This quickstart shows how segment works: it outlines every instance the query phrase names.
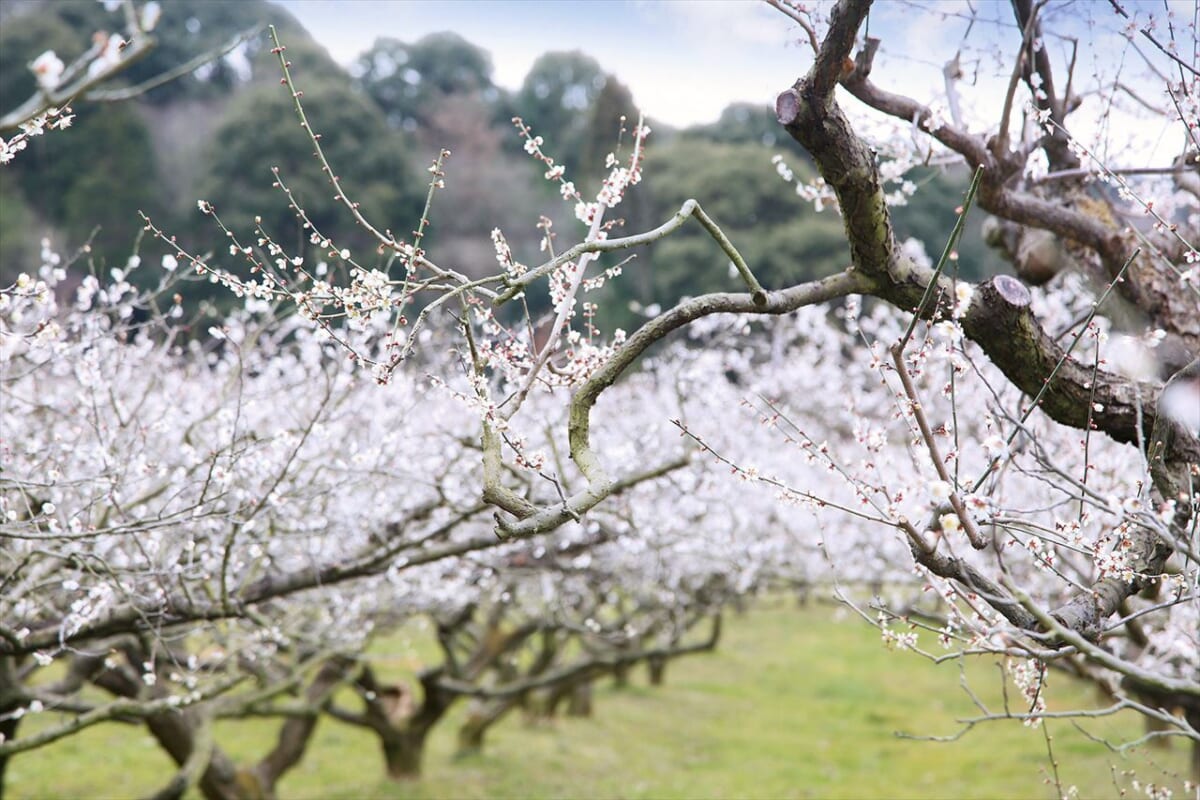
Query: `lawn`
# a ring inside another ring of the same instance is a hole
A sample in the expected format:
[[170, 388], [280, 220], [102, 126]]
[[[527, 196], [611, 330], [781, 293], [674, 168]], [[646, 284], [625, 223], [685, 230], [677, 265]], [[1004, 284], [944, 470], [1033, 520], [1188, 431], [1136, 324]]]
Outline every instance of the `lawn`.
[[[988, 723], [949, 744], [898, 737], [896, 732], [941, 737], [960, 730], [954, 719], [976, 713], [961, 685], [958, 664], [932, 665], [911, 653], [888, 652], [874, 629], [825, 605], [800, 609], [776, 600], [729, 619], [718, 651], [671, 663], [664, 687], [649, 688], [640, 673], [626, 690], [605, 684], [597, 691], [594, 717], [530, 726], [514, 714], [492, 731], [482, 756], [453, 760], [454, 737], [463, 704], [433, 734], [422, 781], [398, 785], [385, 779], [376, 741], [369, 735], [329, 720], [323, 721], [306, 759], [280, 783], [281, 800], [340, 798], [704, 798], [1056, 798], [1048, 752], [1048, 733], [1064, 790], [1075, 785], [1080, 797], [1117, 797], [1131, 780], [1122, 773], [1133, 769], [1141, 782], [1181, 786], [1188, 753], [1181, 742], [1171, 749], [1142, 748], [1128, 755], [1112, 754], [1064, 720], [1051, 720], [1046, 731], [1008, 720]], [[12, 798], [140, 797], [157, 789], [173, 769], [154, 742], [138, 728], [111, 723], [12, 761], [7, 789]], [[267, 721], [224, 723], [217, 731], [220, 745], [243, 759], [267, 750], [275, 728]], [[994, 661], [978, 661], [965, 670], [973, 690], [999, 710], [1002, 683]], [[1097, 703], [1093, 691], [1052, 674], [1048, 694], [1051, 709]], [[1091, 720], [1084, 726], [1092, 736], [1129, 739], [1141, 734], [1141, 719], [1131, 715]], [[411, 669], [413, 653], [393, 639], [381, 654], [384, 672]]]

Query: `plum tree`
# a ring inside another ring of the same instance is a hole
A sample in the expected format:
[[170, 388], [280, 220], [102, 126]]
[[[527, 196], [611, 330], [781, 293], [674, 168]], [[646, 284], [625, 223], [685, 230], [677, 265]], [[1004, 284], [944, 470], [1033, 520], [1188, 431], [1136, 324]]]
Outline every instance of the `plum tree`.
[[[1200, 480], [1200, 319], [1195, 66], [1139, 18], [1114, 41], [1158, 45], [1138, 52], [1172, 104], [1163, 117], [1180, 138], [1180, 156], [1164, 167], [1123, 166], [1074, 126], [1084, 92], [1113, 99], [1128, 76], [1083, 79], [1048, 41], [1086, 46], [1047, 5], [1014, 0], [1009, 24], [972, 11], [967, 28], [1006, 31], [1001, 117], [985, 123], [964, 114], [960, 49], [948, 62], [944, 112], [876, 85], [885, 43], [864, 33], [870, 0], [838, 0], [825, 13], [773, 0], [811, 46], [813, 64], [776, 101], [777, 122], [810, 154], [816, 175], [775, 162], [802, 199], [839, 216], [849, 265], [829, 276], [763, 288], [737, 242], [697, 197], [653, 230], [617, 236], [612, 216], [643, 179], [650, 127], [633, 120], [593, 194], [541, 134], [518, 117], [515, 130], [582, 226], [566, 248], [546, 215], [537, 266], [494, 228], [495, 269], [487, 275], [431, 260], [421, 246], [455, 162], [446, 150], [434, 161], [424, 211], [417, 221], [379, 219], [360, 206], [310, 121], [282, 44], [274, 41], [286, 97], [338, 205], [370, 245], [338, 241], [292, 192], [297, 164], [276, 171], [274, 188], [305, 237], [291, 244], [261, 218], [249, 232], [220, 216], [220, 196], [197, 203], [218, 233], [220, 248], [189, 248], [145, 218], [146, 232], [168, 248], [157, 289], [137, 290], [127, 279], [141, 259], [87, 280], [63, 311], [51, 291], [65, 274], [56, 254], [0, 294], [7, 432], [2, 492], [5, 625], [0, 630], [0, 758], [51, 742], [104, 719], [142, 717], [181, 767], [171, 787], [197, 782], [208, 797], [239, 796], [238, 772], [207, 734], [210, 719], [251, 714], [285, 715], [277, 751], [249, 769], [264, 793], [300, 755], [320, 711], [375, 731], [395, 776], [417, 770], [424, 737], [456, 697], [475, 698], [461, 746], [481, 747], [485, 729], [523, 697], [546, 704], [605, 670], [692, 651], [716, 640], [683, 636], [737, 597], [770, 585], [825, 584], [879, 628], [886, 644], [943, 659], [990, 653], [1005, 659], [1023, 705], [981, 711], [967, 726], [1003, 716], [1041, 725], [1056, 717], [1136, 709], [1157, 723], [1152, 734], [1200, 742], [1200, 604], [1196, 501]], [[686, 229], [700, 232], [723, 266], [700, 295], [658, 298], [632, 331], [601, 332], [589, 293], [635, 268], [622, 253]], [[894, 233], [889, 208], [914, 193], [913, 166], [963, 161], [976, 175], [936, 260]], [[423, 614], [437, 621], [444, 663], [421, 673], [422, 700], [387, 682], [370, 663], [371, 635]], [[973, 207], [993, 214], [992, 234], [1017, 271], [973, 282], [957, 271], [956, 245]], [[223, 284], [246, 306], [198, 338], [185, 337], [186, 314], [171, 294], [184, 278]], [[1047, 711], [1048, 667], [1094, 679], [1114, 700], [1102, 711]], [[20, 719], [52, 707], [68, 713], [54, 725], [20, 737]], [[354, 685], [363, 709], [328, 702], [338, 683]], [[871, 129], [863, 119], [901, 120], [906, 137]], [[78, 693], [88, 681], [119, 697], [103, 704]], [[1044, 268], [1046, 232], [1058, 241], [1052, 277]], [[46, 684], [37, 673], [58, 661], [67, 677]], [[530, 313], [533, 291], [550, 298], [545, 316]], [[841, 106], [850, 95], [872, 113], [851, 117]]]

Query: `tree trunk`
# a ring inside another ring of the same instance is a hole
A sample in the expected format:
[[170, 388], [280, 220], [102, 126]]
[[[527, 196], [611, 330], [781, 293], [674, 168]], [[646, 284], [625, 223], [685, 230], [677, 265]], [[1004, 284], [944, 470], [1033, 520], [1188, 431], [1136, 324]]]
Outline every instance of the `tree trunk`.
[[1193, 785], [1200, 784], [1200, 742], [1192, 741], [1191, 778]]
[[456, 758], [461, 758], [477, 754], [482, 752], [485, 732], [488, 727], [481, 716], [470, 715], [459, 729], [457, 736], [457, 745]]
[[388, 777], [396, 781], [405, 781], [419, 779], [421, 770], [425, 745], [430, 727], [415, 727], [407, 730], [390, 732], [381, 738]]
[[[20, 718], [9, 718], [0, 720], [0, 736], [5, 741], [11, 741], [15, 738], [20, 722]], [[5, 775], [9, 760], [9, 756], [0, 756], [0, 800], [3, 800], [5, 784]], [[4, 709], [6, 712], [12, 709]]]
[[[0, 741], [8, 742], [15, 741], [22, 717], [18, 715], [9, 716], [24, 705], [20, 688], [22, 681], [18, 672], [16, 658], [5, 657], [0, 660]], [[5, 776], [10, 756], [0, 756], [0, 800], [3, 800], [5, 785]]]
[[626, 663], [618, 663], [613, 668], [614, 686], [618, 688], [623, 688], [627, 687], [629, 682], [628, 677], [630, 665]]
[[[1191, 740], [1191, 780], [1193, 784], [1200, 784], [1200, 741]], [[1185, 717], [1190, 725], [1195, 729], [1200, 731], [1200, 707], [1196, 707], [1188, 710]]]
[[557, 713], [557, 708], [564, 696], [564, 690], [560, 687], [552, 687], [528, 693], [523, 706], [525, 713], [525, 723], [530, 726], [551, 721]]
[[571, 688], [566, 715], [574, 717], [591, 717], [593, 708], [592, 701], [592, 681], [582, 681]]
[[[224, 753], [215, 748], [209, 764], [203, 772], [198, 785], [203, 796], [208, 800], [256, 800], [260, 797], [267, 798], [253, 783], [242, 778]], [[146, 724], [149, 731], [177, 764], [183, 765], [191, 753], [194, 743], [192, 722], [184, 716], [186, 712], [171, 711], [146, 718]]]
[[[169, 710], [147, 717], [144, 722], [149, 732], [177, 765], [184, 766], [196, 745], [195, 737], [198, 721], [195, 710]], [[208, 800], [243, 800], [262, 794], [243, 778], [239, 781], [239, 774], [233, 763], [220, 748], [214, 746], [198, 783], [201, 794]], [[138, 698], [143, 688], [138, 680], [127, 670], [105, 670], [93, 680], [96, 685], [119, 697]], [[143, 657], [136, 653], [133, 660]]]
[[[1160, 732], [1170, 730], [1177, 730], [1176, 727], [1151, 716], [1144, 716], [1144, 729], [1148, 733]], [[1152, 746], [1159, 749], [1167, 749], [1170, 745], [1170, 738], [1165, 736], [1156, 736], [1147, 741]]]
[[502, 698], [485, 701], [476, 699], [472, 701], [466, 720], [458, 731], [458, 749], [455, 757], [465, 757], [482, 751], [486, 732], [509, 712], [518, 705], [518, 697]]
[[439, 684], [445, 669], [441, 667], [424, 670], [418, 677], [424, 695], [419, 705], [414, 710], [412, 692], [404, 685], [379, 683], [369, 665], [364, 665], [356, 680], [366, 707], [363, 714], [351, 714], [331, 705], [326, 709], [337, 718], [369, 729], [379, 738], [388, 777], [397, 781], [414, 780], [420, 776], [425, 745], [429, 733], [459, 695], [443, 690]]
[[313, 713], [303, 716], [289, 717], [281, 726], [274, 748], [255, 765], [239, 774], [239, 779], [253, 782], [259, 794], [266, 800], [274, 800], [277, 785], [282, 776], [300, 762], [307, 750], [321, 716], [318, 710], [347, 675], [354, 664], [350, 659], [332, 658], [324, 663], [305, 691], [305, 699], [312, 705]]
[[664, 682], [667, 659], [661, 656], [652, 656], [647, 659], [647, 664], [649, 679], [650, 686], [661, 686]]

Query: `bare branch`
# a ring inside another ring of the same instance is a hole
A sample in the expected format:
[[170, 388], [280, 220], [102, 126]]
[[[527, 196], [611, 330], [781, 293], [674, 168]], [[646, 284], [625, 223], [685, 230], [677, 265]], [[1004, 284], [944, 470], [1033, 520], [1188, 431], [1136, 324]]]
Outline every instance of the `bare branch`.
[[818, 53], [820, 48], [815, 28], [807, 15], [806, 11], [794, 5], [788, 0], [765, 0], [767, 4], [779, 11], [801, 27], [807, 35], [810, 46], [814, 54]]
[[[1149, 28], [1143, 27], [1138, 30], [1143, 36], [1161, 52], [1177, 64], [1180, 68], [1189, 72], [1196, 77], [1200, 77], [1200, 72], [1191, 65], [1186, 62], [1156, 39]], [[1108, 0], [1116, 13], [1132, 22], [1132, 18], [1117, 0]]]

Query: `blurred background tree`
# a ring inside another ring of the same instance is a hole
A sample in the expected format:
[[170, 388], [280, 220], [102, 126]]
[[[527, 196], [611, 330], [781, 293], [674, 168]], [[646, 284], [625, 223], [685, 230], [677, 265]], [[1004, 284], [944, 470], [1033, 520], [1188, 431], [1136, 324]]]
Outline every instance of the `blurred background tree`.
[[[685, 135], [649, 149], [643, 193], [651, 198], [649, 216], [660, 221], [670, 217], [688, 198], [696, 198], [733, 241], [765, 287], [772, 288], [833, 273], [849, 261], [840, 219], [833, 214], [818, 214], [797, 196], [792, 186], [778, 177], [770, 160], [771, 151], [759, 144], [718, 142], [696, 135]], [[649, 248], [621, 279], [607, 287], [618, 302], [600, 304], [615, 315], [608, 324], [626, 326], [632, 323], [631, 307], [712, 291], [739, 290], [738, 279], [731, 274], [728, 258], [713, 246], [710, 236], [697, 225], [689, 225]]]
[[[891, 207], [890, 212], [897, 233], [903, 237], [913, 237], [923, 242], [928, 253], [935, 261], [940, 255], [957, 217], [956, 210], [962, 203], [970, 176], [963, 167], [950, 171], [930, 167], [911, 172], [907, 177], [919, 186], [918, 190], [906, 205]], [[957, 263], [959, 274], [973, 281], [1001, 272], [1011, 272], [1010, 268], [997, 252], [987, 246], [982, 233], [983, 222], [987, 214], [975, 209], [968, 217], [964, 231], [957, 248], [959, 256]]]
[[392, 127], [413, 133], [428, 125], [437, 108], [452, 96], [478, 94], [485, 102], [494, 102], [500, 94], [492, 80], [492, 63], [488, 53], [452, 32], [433, 33], [411, 44], [391, 38], [378, 38], [372, 48], [358, 58], [349, 69], [357, 84], [381, 109]]
[[[565, 164], [569, 174], [576, 174], [582, 162], [582, 144], [588, 133], [592, 110], [609, 77], [595, 59], [579, 51], [545, 53], [535, 61], [512, 102], [517, 115], [533, 128], [535, 134], [543, 137], [558, 163]], [[607, 135], [615, 137], [615, 131]]]
[[[246, 0], [236, 3], [201, 0], [178, 0], [166, 6], [154, 33], [158, 45], [124, 74], [128, 81], [135, 84], [172, 69], [201, 53], [217, 48], [238, 32], [268, 23], [275, 24], [280, 31], [308, 38], [308, 33], [285, 12], [264, 0]], [[226, 97], [244, 83], [255, 69], [270, 65], [255, 58], [264, 48], [265, 40], [260, 37], [248, 42], [226, 57], [217, 60], [192, 73], [158, 86], [146, 94], [140, 103], [158, 106], [178, 103], [182, 100], [215, 99]]]
[[760, 145], [781, 152], [793, 154], [807, 160], [807, 154], [800, 145], [783, 131], [776, 118], [774, 110], [768, 106], [740, 102], [731, 104], [724, 109], [716, 122], [690, 127], [681, 133], [682, 137], [707, 140], [717, 142]]
[[[179, 0], [166, 7], [155, 33], [159, 46], [120, 77], [126, 85], [145, 80], [256, 25], [276, 24], [288, 50], [310, 119], [346, 189], [376, 223], [408, 237], [425, 194], [425, 167], [443, 146], [452, 151], [446, 189], [437, 196], [427, 246], [433, 258], [471, 275], [493, 268], [490, 228], [502, 227], [518, 259], [539, 261], [537, 217], [550, 217], [563, 247], [580, 231], [572, 207], [543, 176], [544, 166], [526, 157], [510, 118], [522, 116], [584, 195], [594, 195], [605, 175], [609, 152], [626, 161], [639, 111], [628, 87], [583, 52], [548, 52], [537, 59], [516, 92], [495, 85], [491, 55], [455, 33], [433, 33], [411, 43], [381, 37], [346, 70], [286, 12], [266, 1]], [[301, 247], [304, 238], [282, 192], [272, 187], [274, 165], [323, 232], [364, 258], [372, 244], [335, 201], [292, 110], [265, 37], [259, 35], [212, 64], [122, 104], [79, 105], [77, 128], [34, 139], [18, 161], [0, 171], [0, 281], [31, 270], [43, 235], [69, 252], [97, 229], [92, 254], [95, 265], [125, 262], [141, 227], [136, 210], [142, 209], [196, 252], [224, 249], [224, 241], [195, 205], [203, 197], [247, 239], [257, 215], [285, 247]], [[772, 108], [735, 102], [715, 122], [677, 130], [653, 120], [644, 181], [619, 208], [617, 234], [647, 230], [669, 217], [687, 197], [696, 197], [729, 233], [768, 288], [827, 274], [844, 265], [847, 256], [837, 213], [817, 214], [775, 175], [770, 156], [782, 151], [803, 177], [808, 159], [790, 137], [781, 136]], [[602, 327], [635, 324], [632, 306], [733, 286], [726, 261], [699, 230], [690, 228], [644, 252], [598, 295]], [[117, 26], [102, 4], [34, 1], [8, 6], [0, 33], [0, 108], [14, 107], [36, 89], [27, 63], [48, 48], [66, 57], [85, 50], [95, 33]], [[940, 252], [969, 176], [930, 169], [911, 178], [924, 188], [907, 205], [892, 209], [899, 233], [920, 238], [933, 256]], [[977, 236], [966, 236], [960, 249], [962, 272], [973, 278], [990, 272], [1000, 264]], [[200, 281], [188, 297], [232, 299]]]
[[[213, 203], [225, 224], [250, 231], [257, 216], [282, 246], [304, 252], [308, 236], [280, 190], [273, 187], [272, 167], [278, 167], [280, 175], [317, 229], [340, 245], [358, 251], [375, 245], [365, 232], [359, 231], [334, 195], [328, 179], [314, 161], [308, 135], [294, 119], [292, 98], [275, 84], [252, 86], [229, 103], [214, 133], [205, 160], [208, 166], [198, 188], [199, 196]], [[347, 90], [346, 82], [309, 74], [303, 82], [305, 110], [313, 130], [320, 132], [322, 148], [348, 192], [366, 216], [404, 236], [420, 212], [419, 184], [407, 159], [407, 145], [402, 136], [388, 128], [381, 112], [366, 98]], [[268, 124], [283, 119], [287, 124]]]

